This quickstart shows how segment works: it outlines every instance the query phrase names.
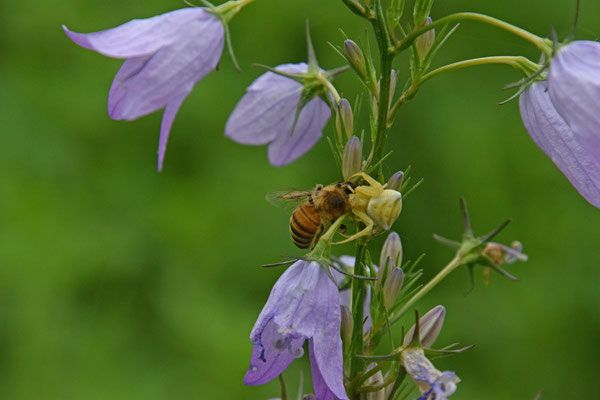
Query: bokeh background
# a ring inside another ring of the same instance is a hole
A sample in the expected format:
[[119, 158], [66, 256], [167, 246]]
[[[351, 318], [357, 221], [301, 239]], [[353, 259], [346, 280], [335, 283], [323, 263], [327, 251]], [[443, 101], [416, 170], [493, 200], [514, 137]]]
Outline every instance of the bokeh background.
[[[281, 255], [301, 255], [288, 238], [288, 214], [264, 201], [265, 192], [288, 187], [307, 187], [339, 179], [325, 140], [298, 161], [281, 169], [268, 166], [265, 147], [243, 147], [223, 137], [224, 122], [247, 86], [261, 73], [252, 63], [274, 64], [305, 61], [304, 20], [309, 17], [319, 62], [328, 69], [342, 64], [326, 42], [341, 43], [340, 27], [353, 38], [365, 38], [370, 27], [346, 10], [341, 1], [295, 1], [259, 0], [236, 17], [231, 27], [234, 46], [244, 71], [237, 73], [225, 53], [219, 70], [200, 82], [185, 102], [174, 124], [163, 173], [156, 172], [156, 152], [161, 112], [131, 122], [113, 121], [106, 114], [107, 91], [120, 62], [77, 47], [61, 32], [60, 24], [81, 32], [102, 30], [136, 18], [148, 17], [185, 6], [181, 1], [157, 0], [86, 1], [60, 0], [49, 2], [0, 2], [0, 116], [2, 137], [0, 163], [0, 399], [264, 399], [278, 396], [277, 382], [260, 387], [243, 387], [242, 380], [250, 355], [249, 331], [281, 270], [260, 268], [260, 264], [279, 261]], [[564, 177], [530, 139], [520, 121], [517, 102], [496, 105], [510, 95], [501, 86], [521, 78], [516, 72], [504, 66], [488, 66], [450, 73], [430, 81], [399, 113], [390, 145], [394, 152], [385, 169], [388, 174], [412, 164], [414, 178], [425, 177], [424, 185], [407, 199], [395, 228], [402, 236], [406, 259], [425, 252], [425, 278], [433, 276], [452, 256], [452, 251], [431, 240], [432, 232], [455, 238], [460, 236], [459, 196], [467, 197], [476, 234], [487, 232], [509, 216], [515, 220], [498, 238], [503, 242], [521, 239], [531, 260], [509, 267], [521, 280], [515, 283], [494, 274], [486, 287], [478, 270], [475, 288], [468, 296], [469, 282], [466, 270], [457, 271], [417, 306], [422, 312], [439, 303], [447, 306], [446, 324], [438, 343], [476, 344], [471, 352], [438, 361], [439, 368], [454, 370], [463, 379], [453, 399], [531, 399], [543, 387], [544, 399], [597, 398], [600, 349], [600, 213], [579, 196]], [[487, 13], [545, 35], [552, 24], [563, 38], [570, 29], [576, 1], [548, 0], [482, 2], [455, 0], [436, 3], [432, 17], [468, 10]], [[539, 57], [531, 45], [504, 32], [475, 22], [465, 22], [434, 61], [436, 65], [476, 56], [506, 54]], [[600, 2], [583, 0], [578, 38], [596, 39], [600, 34]], [[336, 81], [341, 92], [353, 100], [359, 88], [350, 72]], [[307, 360], [299, 360], [284, 374], [294, 388]], [[406, 59], [400, 57], [394, 65], [407, 77]], [[381, 239], [373, 243], [373, 252], [379, 250]]]

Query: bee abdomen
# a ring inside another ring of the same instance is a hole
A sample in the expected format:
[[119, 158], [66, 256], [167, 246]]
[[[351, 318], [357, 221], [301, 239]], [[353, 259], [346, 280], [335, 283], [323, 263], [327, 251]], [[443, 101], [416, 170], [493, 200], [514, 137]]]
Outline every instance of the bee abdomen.
[[314, 206], [310, 205], [304, 205], [296, 209], [292, 215], [290, 221], [290, 231], [292, 239], [298, 248], [309, 248], [317, 233], [321, 224], [321, 221], [319, 215]]

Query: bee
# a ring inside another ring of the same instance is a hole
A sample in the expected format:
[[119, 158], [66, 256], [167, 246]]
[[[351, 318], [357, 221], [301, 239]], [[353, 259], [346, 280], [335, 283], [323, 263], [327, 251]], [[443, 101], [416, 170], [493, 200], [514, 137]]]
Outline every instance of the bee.
[[290, 218], [290, 235], [295, 245], [301, 249], [314, 248], [326, 226], [336, 221], [339, 217], [351, 210], [349, 195], [354, 192], [354, 185], [349, 182], [339, 182], [327, 186], [317, 185], [313, 190], [284, 192], [274, 192], [267, 195], [267, 200], [275, 204], [288, 201], [294, 201], [298, 204]]
[[[314, 248], [325, 228], [334, 222], [341, 216], [350, 212], [355, 222], [361, 222], [365, 225], [363, 229], [341, 241], [331, 244], [341, 244], [384, 230], [389, 230], [400, 214], [402, 207], [402, 196], [399, 191], [387, 188], [387, 184], [383, 185], [365, 173], [361, 172], [350, 177], [348, 181], [335, 183], [327, 186], [317, 185], [314, 190], [273, 192], [267, 195], [267, 200], [276, 205], [283, 203], [295, 201], [297, 205], [290, 218], [290, 232], [292, 240], [296, 246], [303, 249]], [[361, 177], [360, 182], [356, 184], [351, 181]]]

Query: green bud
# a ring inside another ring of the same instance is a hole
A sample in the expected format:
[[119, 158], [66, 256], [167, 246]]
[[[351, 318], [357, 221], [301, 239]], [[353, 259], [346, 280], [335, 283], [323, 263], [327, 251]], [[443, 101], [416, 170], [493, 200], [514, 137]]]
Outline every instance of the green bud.
[[362, 77], [367, 77], [366, 65], [364, 55], [362, 51], [358, 45], [353, 41], [349, 39], [344, 41], [344, 52], [353, 67], [359, 72]]
[[[431, 29], [418, 37], [415, 41], [416, 50], [420, 60], [422, 60], [425, 58], [432, 46], [435, 41], [435, 29]], [[423, 26], [429, 25], [433, 21], [428, 16]]]
[[344, 179], [349, 179], [353, 175], [361, 171], [362, 157], [362, 150], [360, 140], [356, 136], [352, 136], [346, 145], [343, 153], [342, 162], [342, 171]]
[[351, 341], [352, 334], [353, 328], [353, 318], [350, 309], [344, 305], [341, 305], [341, 325], [344, 341], [348, 346]]
[[353, 135], [353, 113], [350, 104], [347, 99], [341, 98], [337, 105], [338, 117], [341, 117], [341, 121], [343, 122], [343, 126], [346, 134], [346, 137], [351, 138]]
[[[423, 347], [431, 347], [439, 335], [443, 325], [445, 316], [445, 308], [441, 304], [432, 309], [419, 319], [419, 332], [420, 342]], [[407, 332], [403, 341], [403, 345], [408, 345], [412, 341], [412, 337], [415, 331], [415, 326], [413, 325]]]
[[402, 171], [398, 171], [390, 177], [387, 183], [387, 187], [388, 189], [392, 189], [398, 191], [400, 191], [401, 188], [404, 180], [404, 172]]
[[397, 267], [393, 267], [388, 274], [383, 287], [384, 303], [385, 307], [389, 310], [395, 303], [400, 293], [403, 283], [404, 277], [404, 273], [401, 268]]

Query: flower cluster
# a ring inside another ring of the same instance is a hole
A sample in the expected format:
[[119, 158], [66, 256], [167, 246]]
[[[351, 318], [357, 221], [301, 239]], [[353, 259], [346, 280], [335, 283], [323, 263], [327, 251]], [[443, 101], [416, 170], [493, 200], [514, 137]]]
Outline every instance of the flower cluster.
[[[382, 338], [426, 293], [458, 267], [466, 266], [471, 273], [477, 264], [516, 280], [501, 266], [528, 259], [517, 240], [511, 247], [491, 241], [506, 223], [484, 236], [474, 236], [464, 200], [461, 200], [464, 232], [461, 242], [434, 235], [437, 240], [457, 249], [454, 258], [427, 284], [419, 286], [421, 257], [405, 263], [400, 235], [391, 231], [381, 249], [378, 266], [372, 260], [367, 244], [376, 235], [390, 230], [400, 215], [404, 200], [420, 182], [409, 188], [408, 170], [400, 171], [384, 180], [385, 145], [399, 107], [414, 97], [422, 84], [433, 76], [454, 69], [495, 62], [517, 66], [527, 77], [517, 85], [521, 86], [519, 105], [524, 124], [531, 137], [593, 206], [600, 206], [600, 42], [578, 41], [559, 46], [505, 22], [481, 14], [461, 13], [431, 20], [432, 0], [415, 0], [412, 22], [403, 23], [404, 1], [378, 2], [362, 0], [343, 0], [350, 10], [374, 25], [381, 58], [377, 64], [356, 42], [348, 38], [336, 49], [348, 65], [328, 71], [318, 65], [307, 26], [308, 62], [281, 64], [266, 71], [250, 85], [225, 124], [225, 136], [244, 145], [268, 145], [268, 161], [275, 166], [283, 166], [301, 157], [319, 141], [330, 118], [333, 122], [332, 152], [342, 180], [327, 186], [317, 185], [315, 190], [277, 196], [284, 199], [300, 201], [290, 220], [290, 232], [297, 246], [311, 251], [295, 261], [277, 280], [251, 332], [252, 351], [250, 365], [244, 378], [245, 385], [261, 385], [278, 377], [295, 359], [303, 356], [307, 344], [314, 392], [306, 398], [321, 400], [358, 398], [395, 399], [406, 375], [412, 379], [421, 394], [418, 400], [445, 400], [456, 392], [460, 380], [453, 371], [439, 371], [431, 361], [434, 357], [458, 353], [469, 348], [432, 350], [444, 322], [447, 310], [440, 304], [418, 319], [403, 337], [402, 344], [387, 355], [375, 355]], [[108, 115], [114, 120], [133, 120], [164, 108], [158, 147], [158, 170], [162, 169], [169, 135], [179, 108], [194, 86], [217, 66], [229, 37], [228, 23], [241, 8], [254, 0], [234, 0], [215, 6], [185, 8], [142, 20], [133, 20], [113, 29], [85, 34], [63, 28], [68, 37], [79, 46], [124, 61], [108, 92]], [[460, 61], [430, 71], [431, 59], [454, 31], [449, 24], [462, 19], [478, 20], [504, 29], [534, 44], [545, 55], [538, 64], [521, 57], [500, 56]], [[351, 68], [364, 88], [369, 111], [369, 132], [365, 135], [350, 102], [339, 94], [332, 82], [335, 76]], [[399, 75], [391, 68], [395, 56], [406, 49], [410, 49], [410, 80], [401, 91], [395, 86]], [[333, 245], [355, 241], [356, 257], [331, 255]], [[357, 230], [346, 234], [345, 219]], [[337, 243], [332, 240], [336, 233], [346, 237]]]

